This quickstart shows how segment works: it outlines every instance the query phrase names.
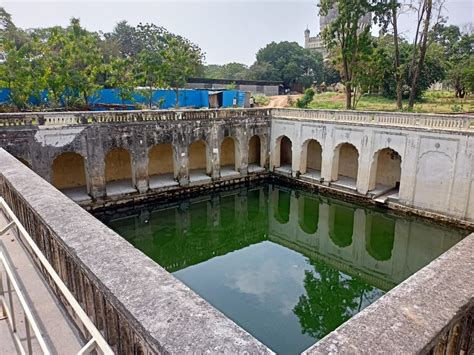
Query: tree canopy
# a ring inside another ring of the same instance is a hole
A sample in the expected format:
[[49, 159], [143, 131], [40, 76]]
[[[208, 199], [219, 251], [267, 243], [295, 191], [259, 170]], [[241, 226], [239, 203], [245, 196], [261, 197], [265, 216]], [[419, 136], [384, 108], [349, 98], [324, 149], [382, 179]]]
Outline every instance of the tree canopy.
[[68, 27], [39, 28], [25, 31], [15, 26], [10, 15], [0, 7], [0, 50], [4, 58], [0, 63], [0, 86], [10, 89], [10, 101], [20, 110], [27, 109], [32, 97], [37, 104], [53, 107], [64, 106], [68, 108], [88, 108], [90, 99], [98, 89], [106, 87], [118, 88], [121, 101], [130, 100], [138, 87], [143, 87], [141, 93], [146, 96], [151, 108], [153, 90], [157, 88], [174, 88], [176, 91], [186, 83], [187, 78], [200, 72], [204, 54], [198, 46], [185, 38], [171, 33], [164, 28], [153, 24], [140, 24], [132, 27], [125, 21], [119, 22], [111, 33], [98, 33], [88, 31], [81, 26], [79, 19], [72, 18]]

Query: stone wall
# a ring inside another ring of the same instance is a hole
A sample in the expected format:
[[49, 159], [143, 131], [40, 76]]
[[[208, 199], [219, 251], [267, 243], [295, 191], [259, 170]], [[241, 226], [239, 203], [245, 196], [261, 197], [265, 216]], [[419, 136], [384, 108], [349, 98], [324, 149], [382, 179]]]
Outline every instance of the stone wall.
[[[0, 145], [16, 157], [27, 162], [30, 167], [47, 181], [53, 181], [52, 168], [56, 158], [60, 157], [65, 153], [76, 153], [83, 157], [87, 192], [93, 200], [107, 200], [106, 183], [116, 180], [131, 178], [131, 186], [137, 193], [144, 194], [149, 190], [149, 177], [153, 174], [169, 172], [170, 168], [170, 157], [164, 157], [160, 168], [153, 162], [150, 167], [150, 160], [162, 156], [161, 152], [155, 152], [157, 145], [168, 144], [172, 145], [172, 158], [174, 169], [174, 177], [181, 187], [190, 186], [190, 169], [204, 168], [213, 182], [221, 180], [220, 165], [222, 143], [226, 137], [232, 137], [236, 148], [234, 157], [224, 156], [224, 162], [235, 159], [237, 177], [246, 178], [248, 169], [249, 140], [257, 135], [263, 150], [267, 153], [270, 128], [270, 111], [266, 110], [204, 110], [182, 111], [108, 112], [0, 115], [0, 120], [4, 125], [0, 129]], [[268, 168], [268, 155], [264, 154], [260, 166]], [[205, 146], [204, 150], [192, 144], [198, 141]], [[57, 186], [62, 187], [67, 185], [62, 183]]]
[[116, 353], [124, 354], [193, 353], [270, 353], [272, 352], [201, 298], [157, 264], [136, 249], [126, 241], [2, 149], [0, 149], [0, 193], [50, 262], [56, 271]]
[[[297, 178], [306, 170], [307, 154], [305, 147], [309, 140], [316, 140], [322, 147], [322, 164], [320, 173], [321, 179], [313, 182], [322, 186], [337, 187], [339, 175], [354, 176], [352, 191], [361, 196], [370, 197], [378, 184], [386, 184], [397, 179], [396, 174], [401, 174], [398, 197], [393, 202], [412, 209], [442, 215], [473, 224], [474, 220], [474, 127], [474, 118], [465, 116], [455, 117], [450, 116], [334, 111], [304, 110], [286, 110], [272, 110], [272, 128], [270, 148], [271, 152], [270, 169], [280, 166], [281, 144], [282, 137], [288, 137], [292, 143], [292, 177]], [[398, 155], [401, 159], [401, 169], [396, 166], [397, 162], [383, 162], [384, 154], [378, 154], [388, 148], [394, 156]], [[356, 148], [358, 157], [346, 155], [343, 162], [341, 145], [349, 144]]]

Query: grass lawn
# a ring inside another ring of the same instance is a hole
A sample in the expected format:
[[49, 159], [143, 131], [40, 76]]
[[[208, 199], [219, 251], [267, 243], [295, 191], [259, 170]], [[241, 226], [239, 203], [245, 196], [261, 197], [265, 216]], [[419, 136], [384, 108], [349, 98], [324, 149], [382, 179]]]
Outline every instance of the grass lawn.
[[[430, 91], [425, 93], [421, 101], [415, 103], [414, 112], [437, 113], [461, 113], [474, 112], [474, 95], [460, 99], [454, 97], [454, 92], [442, 91]], [[357, 105], [357, 110], [366, 111], [396, 111], [395, 100], [373, 95], [368, 95], [361, 98]], [[328, 92], [316, 94], [314, 99], [308, 108], [323, 109], [344, 109], [345, 103], [345, 95], [340, 93]], [[407, 106], [409, 100], [404, 100], [404, 106]]]

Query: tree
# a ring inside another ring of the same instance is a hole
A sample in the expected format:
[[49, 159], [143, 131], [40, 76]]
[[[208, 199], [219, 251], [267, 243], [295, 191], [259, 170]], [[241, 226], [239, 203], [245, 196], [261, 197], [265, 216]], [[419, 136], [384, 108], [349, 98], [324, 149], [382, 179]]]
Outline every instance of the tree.
[[309, 262], [314, 269], [305, 271], [304, 286], [306, 293], [300, 296], [297, 304], [293, 310], [294, 314], [298, 317], [303, 333], [308, 335], [318, 340], [322, 338], [361, 310], [368, 304], [374, 301], [384, 293], [356, 277], [351, 277], [343, 274], [337, 270], [329, 267], [324, 262], [309, 260]]
[[467, 93], [469, 85], [469, 75], [466, 75], [466, 70], [470, 65], [471, 59], [474, 55], [472, 53], [472, 47], [474, 44], [474, 34], [470, 33], [461, 33], [459, 27], [453, 25], [447, 26], [438, 23], [433, 29], [431, 36], [434, 38], [434, 42], [444, 49], [443, 57], [447, 59], [447, 76], [449, 84], [451, 84], [455, 91], [455, 96], [462, 99]]
[[199, 47], [184, 38], [172, 36], [167, 41], [167, 46], [163, 53], [163, 62], [164, 80], [166, 84], [174, 89], [176, 96], [175, 108], [179, 108], [179, 89], [185, 86], [188, 78], [194, 75], [202, 64], [203, 55]]
[[372, 44], [370, 33], [371, 25], [361, 26], [362, 19], [368, 14], [372, 13], [374, 7], [369, 0], [360, 0], [356, 1], [348, 0], [321, 0], [320, 5], [320, 15], [327, 15], [331, 9], [337, 9], [337, 16], [325, 28], [322, 34], [325, 43], [329, 50], [331, 50], [341, 68], [341, 76], [342, 82], [345, 86], [346, 105], [346, 109], [350, 109], [353, 107], [352, 98], [352, 91], [357, 67], [361, 67], [364, 57], [370, 52]]
[[44, 57], [41, 51], [42, 44], [37, 41], [31, 40], [17, 48], [17, 44], [13, 41], [3, 41], [3, 47], [7, 54], [5, 60], [0, 66], [0, 85], [9, 89], [9, 100], [20, 110], [25, 110], [30, 104], [30, 98], [38, 105], [42, 105], [42, 98], [44, 91], [47, 87], [46, 78], [47, 74], [44, 64]]
[[81, 102], [89, 107], [89, 99], [100, 87], [97, 83], [97, 78], [102, 69], [102, 58], [98, 44], [98, 35], [90, 33], [81, 27], [79, 20], [72, 18], [69, 27], [64, 31], [57, 29], [53, 29], [51, 36], [47, 42], [48, 52], [46, 53], [48, 60], [48, 86], [50, 89], [53, 97], [56, 102], [62, 101], [66, 107], [73, 106]]
[[132, 101], [133, 97], [137, 83], [134, 71], [134, 61], [130, 58], [114, 58], [110, 64], [108, 64], [107, 69], [108, 75], [107, 84], [114, 88], [118, 90], [118, 95], [124, 105], [127, 100]]
[[311, 86], [314, 81], [322, 82], [323, 78], [323, 62], [321, 54], [303, 48], [295, 42], [273, 42], [258, 51], [256, 57], [256, 62], [249, 68], [249, 79], [260, 80], [268, 80], [283, 81], [288, 88], [291, 84], [299, 83], [307, 87]]
[[221, 79], [242, 80], [248, 77], [248, 68], [245, 64], [233, 62], [228, 64], [220, 65], [213, 64], [204, 66], [204, 74], [205, 78], [216, 79]]
[[273, 65], [267, 62], [256, 62], [250, 66], [247, 76], [247, 79], [252, 80], [260, 80], [279, 81], [282, 79], [276, 68], [273, 67]]
[[163, 51], [154, 51], [144, 50], [139, 53], [137, 63], [137, 76], [142, 84], [145, 88], [141, 91], [147, 100], [149, 108], [151, 109], [153, 105], [153, 91], [157, 88], [162, 88], [166, 86], [164, 77], [163, 66]]
[[418, 92], [418, 87], [421, 71], [424, 64], [426, 53], [431, 42], [429, 39], [430, 28], [433, 26], [433, 22], [435, 22], [434, 26], [442, 20], [441, 13], [444, 4], [444, 0], [411, 0], [410, 8], [417, 13], [417, 24], [413, 46], [412, 59], [410, 69], [410, 79], [411, 83], [409, 100], [408, 105], [408, 109], [413, 110], [414, 102]]

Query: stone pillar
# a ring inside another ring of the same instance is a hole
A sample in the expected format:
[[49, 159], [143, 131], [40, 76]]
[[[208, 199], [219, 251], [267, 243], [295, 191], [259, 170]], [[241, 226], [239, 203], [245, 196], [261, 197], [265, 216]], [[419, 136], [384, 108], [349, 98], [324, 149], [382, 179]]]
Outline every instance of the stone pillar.
[[237, 129], [236, 139], [238, 146], [238, 152], [240, 153], [235, 156], [236, 162], [241, 176], [246, 176], [248, 173], [248, 165], [249, 143], [250, 138], [245, 125], [242, 129]]
[[87, 137], [87, 144], [85, 143], [87, 154], [85, 157], [86, 167], [86, 176], [88, 189], [88, 193], [95, 199], [105, 197], [106, 191], [105, 168], [105, 153], [102, 144], [100, 133], [100, 127], [92, 126], [89, 130]]
[[270, 169], [270, 157], [271, 153], [270, 146], [270, 139], [269, 135], [265, 134], [263, 135], [259, 135], [260, 139], [261, 156], [261, 160], [260, 165], [264, 167], [266, 170]]
[[362, 194], [367, 194], [369, 189], [372, 157], [373, 154], [372, 151], [373, 136], [364, 135], [362, 141], [359, 151], [358, 173], [357, 178], [357, 191]]
[[211, 152], [208, 152], [208, 159], [209, 159], [207, 172], [210, 173], [212, 179], [220, 179], [220, 141], [222, 141], [218, 138], [223, 136], [223, 134], [219, 134], [219, 126], [214, 122], [211, 128], [210, 126], [210, 130], [208, 138], [208, 148]]
[[331, 140], [329, 134], [324, 141], [322, 149], [321, 176], [325, 183], [329, 183], [332, 181], [333, 169], [333, 165], [338, 162], [334, 162], [335, 156], [334, 148]]
[[399, 201], [404, 204], [411, 205], [413, 204], [417, 168], [418, 162], [419, 140], [419, 135], [408, 135], [406, 145], [405, 154], [402, 160], [400, 183], [399, 196]]
[[132, 177], [133, 185], [138, 189], [139, 193], [145, 193], [148, 189], [148, 150], [146, 146], [146, 143], [143, 137], [140, 137], [135, 143], [132, 155]]
[[189, 185], [189, 146], [183, 142], [180, 142], [173, 150], [174, 157], [177, 171], [177, 177], [178, 181], [181, 186], [185, 186]]

